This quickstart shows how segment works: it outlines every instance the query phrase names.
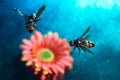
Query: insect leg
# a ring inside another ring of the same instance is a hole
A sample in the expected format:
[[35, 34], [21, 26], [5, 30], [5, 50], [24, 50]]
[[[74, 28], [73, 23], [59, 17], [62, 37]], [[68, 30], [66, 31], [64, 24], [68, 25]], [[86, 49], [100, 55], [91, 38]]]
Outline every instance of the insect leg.
[[73, 52], [75, 50], [77, 46], [76, 45], [73, 49]]
[[72, 49], [72, 53], [74, 53], [74, 49], [75, 50], [77, 46], [74, 46], [73, 51]]
[[77, 47], [79, 51], [79, 57], [81, 52], [81, 51], [79, 47]]
[[94, 53], [90, 50], [85, 47], [81, 47], [81, 49], [83, 49], [85, 51], [90, 53], [94, 55]]
[[34, 27], [38, 30], [40, 30], [39, 26], [36, 26]]

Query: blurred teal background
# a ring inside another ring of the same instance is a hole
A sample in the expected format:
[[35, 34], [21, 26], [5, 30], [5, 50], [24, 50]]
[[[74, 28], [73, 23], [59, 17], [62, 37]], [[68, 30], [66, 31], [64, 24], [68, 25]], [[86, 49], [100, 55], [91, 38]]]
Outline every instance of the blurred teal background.
[[65, 74], [65, 76], [63, 80], [119, 80], [120, 78], [120, 0], [0, 0], [0, 80], [39, 80], [39, 77], [33, 75], [31, 69], [26, 68], [24, 62], [23, 64], [20, 60], [21, 56], [21, 51], [19, 47], [19, 46], [22, 42], [23, 37], [24, 38], [29, 38], [31, 34], [28, 33], [25, 27], [24, 23], [24, 19], [16, 14], [13, 10], [13, 8], [17, 8], [29, 15], [30, 14], [37, 11], [41, 5], [46, 4], [46, 8], [42, 15], [40, 16], [40, 20], [37, 24], [40, 28], [40, 32], [44, 34], [45, 34], [50, 31], [59, 33], [59, 37], [66, 38], [68, 42], [69, 41], [78, 38], [85, 30], [91, 24], [91, 28], [88, 34], [90, 35], [90, 36], [89, 40], [93, 41], [95, 43], [95, 47], [91, 49], [95, 54], [94, 56], [83, 51], [82, 51], [80, 56], [78, 56], [78, 50], [76, 49], [75, 53], [71, 55], [74, 59], [74, 62], [73, 69]]

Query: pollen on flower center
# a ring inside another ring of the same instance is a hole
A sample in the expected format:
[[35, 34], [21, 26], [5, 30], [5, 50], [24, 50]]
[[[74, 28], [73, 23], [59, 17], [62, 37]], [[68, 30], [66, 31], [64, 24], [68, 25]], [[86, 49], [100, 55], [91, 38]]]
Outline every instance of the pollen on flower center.
[[40, 49], [39, 55], [40, 59], [41, 59], [46, 62], [50, 62], [54, 59], [54, 55], [53, 52], [48, 49], [42, 49], [41, 51]]

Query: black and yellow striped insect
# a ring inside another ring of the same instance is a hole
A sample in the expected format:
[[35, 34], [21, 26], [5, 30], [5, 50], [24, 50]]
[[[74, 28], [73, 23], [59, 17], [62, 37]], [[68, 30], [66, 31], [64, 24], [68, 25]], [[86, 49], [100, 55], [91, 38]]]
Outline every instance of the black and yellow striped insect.
[[88, 49], [89, 48], [91, 48], [95, 46], [95, 44], [87, 39], [87, 36], [85, 36], [88, 32], [90, 29], [90, 25], [85, 31], [78, 39], [74, 40], [72, 40], [69, 42], [70, 46], [74, 46], [73, 51], [77, 48], [78, 48], [79, 52], [79, 56], [81, 51], [79, 50], [81, 49], [92, 54], [95, 54], [93, 52]]

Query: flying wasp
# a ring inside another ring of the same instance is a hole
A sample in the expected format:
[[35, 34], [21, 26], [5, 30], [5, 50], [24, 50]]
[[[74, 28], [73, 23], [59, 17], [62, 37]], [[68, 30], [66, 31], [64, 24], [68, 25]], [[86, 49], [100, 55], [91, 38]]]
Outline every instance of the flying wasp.
[[89, 36], [85, 36], [89, 31], [91, 26], [89, 26], [85, 31], [78, 39], [74, 40], [72, 40], [69, 42], [70, 46], [74, 46], [73, 51], [77, 48], [78, 48], [79, 52], [79, 56], [81, 52], [81, 50], [79, 49], [81, 49], [92, 54], [95, 54], [93, 52], [88, 49], [89, 48], [91, 48], [95, 46], [95, 44], [87, 39], [88, 37]]
[[42, 13], [44, 10], [46, 6], [44, 5], [42, 5], [39, 9], [37, 13], [36, 14], [34, 13], [30, 14], [29, 16], [18, 9], [16, 8], [14, 8], [14, 11], [21, 16], [24, 17], [25, 21], [26, 28], [30, 34], [31, 33], [32, 33], [34, 29], [36, 26], [36, 22], [38, 22], [39, 18], [39, 17]]

